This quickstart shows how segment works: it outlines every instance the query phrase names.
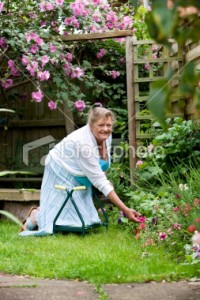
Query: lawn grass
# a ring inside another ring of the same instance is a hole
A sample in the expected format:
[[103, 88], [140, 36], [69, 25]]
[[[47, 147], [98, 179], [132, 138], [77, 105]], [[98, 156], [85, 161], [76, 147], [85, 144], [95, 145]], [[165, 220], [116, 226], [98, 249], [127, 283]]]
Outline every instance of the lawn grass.
[[165, 248], [157, 248], [156, 246], [146, 249], [143, 248], [140, 241], [135, 240], [134, 236], [118, 228], [110, 226], [108, 230], [102, 228], [94, 232], [90, 232], [84, 238], [80, 235], [73, 234], [63, 235], [56, 235], [45, 237], [22, 237], [18, 236], [18, 227], [14, 224], [4, 221], [0, 221], [0, 270], [6, 273], [24, 275], [28, 275], [41, 278], [68, 279], [86, 280], [94, 284], [140, 282], [167, 280], [176, 280], [185, 278], [200, 277], [199, 264], [193, 265], [187, 265], [177, 264]]

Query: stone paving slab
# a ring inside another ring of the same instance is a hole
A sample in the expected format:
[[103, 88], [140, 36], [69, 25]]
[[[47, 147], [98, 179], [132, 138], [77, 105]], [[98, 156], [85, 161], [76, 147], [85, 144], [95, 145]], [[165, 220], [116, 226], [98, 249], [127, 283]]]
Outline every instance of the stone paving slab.
[[154, 282], [146, 283], [138, 284], [140, 283], [134, 284], [122, 284], [116, 285], [112, 284], [108, 285], [103, 285], [104, 291], [109, 295], [108, 299], [111, 300], [196, 300], [200, 299], [200, 280], [193, 282], [183, 281], [171, 283], [167, 282]]
[[[79, 281], [42, 279], [34, 278], [27, 276], [8, 275], [6, 274], [0, 273], [0, 300], [47, 300], [76, 300], [80, 299], [87, 300], [98, 300], [99, 296], [95, 289], [95, 286], [83, 281]], [[102, 287], [108, 300], [196, 300], [200, 299], [200, 279], [196, 279], [195, 281], [163, 282], [138, 283], [126, 284], [104, 284]]]
[[87, 300], [94, 300], [98, 299], [98, 295], [95, 290], [94, 286], [86, 282], [75, 281], [65, 280], [60, 280], [38, 279], [27, 277], [14, 275], [14, 276], [2, 274], [0, 272], [0, 299], [7, 300], [70, 300], [78, 300], [82, 299]]

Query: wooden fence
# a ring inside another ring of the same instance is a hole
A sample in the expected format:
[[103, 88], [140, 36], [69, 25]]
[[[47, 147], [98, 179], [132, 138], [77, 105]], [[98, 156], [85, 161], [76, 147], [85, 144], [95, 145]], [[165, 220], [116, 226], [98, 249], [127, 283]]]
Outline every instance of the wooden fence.
[[[6, 101], [0, 97], [0, 107], [4, 107], [7, 106], [16, 112], [13, 114], [0, 112], [0, 153], [2, 154], [0, 160], [0, 170], [11, 169], [16, 169], [18, 166], [21, 169], [27, 169], [27, 165], [19, 157], [19, 151], [21, 154], [23, 145], [43, 138], [47, 136], [52, 136], [56, 140], [60, 140], [66, 135], [64, 117], [62, 113], [58, 110], [50, 111], [47, 105], [48, 101], [46, 100], [40, 103], [31, 102], [31, 93], [33, 89], [31, 84], [29, 83], [24, 86], [18, 87], [17, 89], [8, 91]], [[31, 149], [29, 154], [32, 156], [37, 155], [36, 149]], [[49, 143], [50, 148], [52, 143]]]
[[[185, 63], [190, 62], [188, 61], [193, 61], [195, 62], [197, 71], [200, 72], [200, 44], [195, 44], [190, 42], [186, 45], [185, 54]], [[199, 113], [195, 107], [193, 102], [192, 99], [187, 99], [185, 109], [185, 115], [186, 119], [192, 119], [199, 120], [200, 118], [200, 117]], [[200, 82], [199, 82], [197, 87], [196, 88], [200, 89]]]

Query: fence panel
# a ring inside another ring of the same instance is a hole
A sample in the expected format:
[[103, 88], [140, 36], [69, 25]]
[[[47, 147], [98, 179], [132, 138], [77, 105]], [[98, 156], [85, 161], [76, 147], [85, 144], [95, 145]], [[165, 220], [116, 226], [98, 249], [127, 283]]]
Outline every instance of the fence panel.
[[[186, 63], [190, 61], [194, 61], [196, 65], [197, 72], [200, 72], [200, 45], [199, 43], [197, 44], [189, 42], [188, 43], [186, 46], [186, 50], [185, 59]], [[192, 99], [188, 98], [186, 102], [185, 113], [187, 119], [192, 119], [199, 120], [200, 115], [193, 102]], [[199, 82], [197, 87], [195, 88], [200, 89], [200, 82]]]

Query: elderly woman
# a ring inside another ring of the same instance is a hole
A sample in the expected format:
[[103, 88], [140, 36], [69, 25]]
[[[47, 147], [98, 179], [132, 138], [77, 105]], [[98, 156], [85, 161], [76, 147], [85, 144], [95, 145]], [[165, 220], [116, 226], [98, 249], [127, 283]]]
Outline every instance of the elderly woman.
[[[109, 168], [110, 162], [111, 136], [114, 120], [114, 116], [111, 111], [99, 105], [94, 105], [89, 112], [87, 125], [73, 132], [66, 137], [51, 150], [46, 158], [44, 175], [41, 188], [40, 208], [33, 208], [25, 222], [25, 226], [26, 230], [19, 234], [23, 236], [32, 235], [44, 235], [53, 233], [53, 222], [62, 204], [66, 197], [66, 192], [55, 189], [55, 185], [62, 185], [70, 189], [76, 186], [85, 185], [88, 189], [81, 191], [77, 191], [72, 195], [75, 201], [86, 225], [90, 225], [101, 222], [100, 221], [97, 211], [93, 203], [92, 194], [92, 185], [100, 191], [132, 221], [138, 222], [139, 213], [127, 207], [118, 196], [114, 190], [113, 186], [107, 178], [105, 172]], [[68, 201], [63, 211], [57, 220], [56, 224], [60, 225], [77, 226], [82, 226], [81, 222], [74, 207], [70, 201]]]

